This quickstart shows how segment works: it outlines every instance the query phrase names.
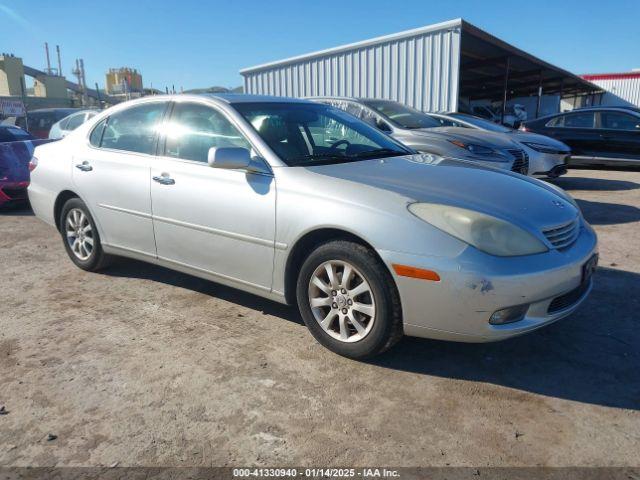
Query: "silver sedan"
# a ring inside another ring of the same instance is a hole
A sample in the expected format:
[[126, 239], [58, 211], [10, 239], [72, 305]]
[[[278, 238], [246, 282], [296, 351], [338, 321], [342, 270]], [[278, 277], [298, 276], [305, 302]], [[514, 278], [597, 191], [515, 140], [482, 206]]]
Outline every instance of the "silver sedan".
[[454, 112], [446, 114], [436, 113], [427, 114], [441, 123], [442, 126], [460, 127], [506, 135], [523, 147], [529, 157], [529, 171], [531, 176], [555, 178], [567, 173], [567, 161], [571, 153], [569, 146], [558, 140], [542, 135], [530, 132], [525, 132], [507, 127], [476, 116]]
[[139, 259], [231, 286], [283, 303], [297, 304], [306, 325], [319, 342], [339, 354], [355, 358], [369, 357], [391, 347], [403, 334], [457, 341], [480, 342], [499, 340], [536, 329], [571, 314], [588, 295], [597, 259], [597, 238], [571, 197], [560, 189], [526, 177], [465, 161], [415, 153], [367, 124], [332, 106], [300, 100], [250, 96], [166, 95], [133, 100], [104, 111], [60, 141], [36, 147], [28, 196], [37, 216], [57, 228], [70, 259], [83, 270], [96, 271], [107, 266], [114, 254]]
[[527, 153], [520, 144], [502, 134], [452, 126], [443, 127], [439, 121], [422, 112], [395, 101], [363, 98], [333, 97], [313, 97], [308, 99], [328, 104], [344, 110], [389, 135], [418, 152], [434, 154], [440, 156], [466, 159], [487, 166], [514, 171], [525, 175], [529, 174], [529, 159]]

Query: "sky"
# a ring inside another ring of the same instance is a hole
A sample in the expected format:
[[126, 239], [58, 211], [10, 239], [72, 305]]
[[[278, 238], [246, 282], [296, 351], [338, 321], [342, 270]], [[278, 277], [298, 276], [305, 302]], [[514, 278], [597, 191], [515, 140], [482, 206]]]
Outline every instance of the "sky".
[[477, 0], [241, 0], [126, 0], [0, 0], [0, 52], [8, 52], [23, 58], [25, 65], [45, 69], [44, 43], [48, 41], [52, 55], [52, 66], [56, 66], [55, 45], [61, 46], [63, 72], [69, 79], [76, 58], [84, 58], [88, 86], [104, 87], [105, 73], [109, 68], [125, 66], [139, 69], [145, 87], [185, 89], [214, 86], [236, 87], [243, 83], [238, 71], [242, 68], [436, 23], [460, 17], [498, 37], [544, 60], [578, 74], [627, 71], [640, 67], [640, 0], [513, 0], [509, 1]]

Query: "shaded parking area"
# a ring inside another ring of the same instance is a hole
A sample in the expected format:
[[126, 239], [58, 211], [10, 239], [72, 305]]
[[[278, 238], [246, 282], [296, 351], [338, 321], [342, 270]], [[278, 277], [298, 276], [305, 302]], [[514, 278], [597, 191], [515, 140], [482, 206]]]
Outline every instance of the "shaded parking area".
[[258, 465], [387, 465], [402, 466], [637, 465], [640, 438], [640, 172], [574, 170], [554, 183], [572, 193], [599, 234], [601, 261], [593, 293], [584, 306], [572, 316], [537, 332], [501, 343], [474, 345], [405, 338], [393, 351], [364, 364], [333, 355], [314, 341], [293, 309], [199, 279], [142, 263], [124, 259], [100, 275], [80, 271], [68, 260], [57, 233], [24, 210], [0, 213], [0, 403], [10, 413], [0, 416], [0, 464], [20, 466], [79, 465], [103, 466], [154, 465], [177, 466]]

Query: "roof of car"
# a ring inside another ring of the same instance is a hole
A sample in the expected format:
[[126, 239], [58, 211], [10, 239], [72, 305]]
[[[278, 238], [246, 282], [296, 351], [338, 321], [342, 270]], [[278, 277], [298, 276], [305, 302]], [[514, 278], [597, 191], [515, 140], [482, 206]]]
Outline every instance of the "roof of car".
[[62, 108], [46, 108], [30, 110], [28, 112], [29, 114], [34, 113], [44, 113], [48, 112], [65, 111], [74, 112], [79, 110], [79, 108], [64, 107]]
[[218, 99], [230, 104], [239, 103], [261, 103], [267, 102], [280, 103], [284, 102], [288, 103], [292, 102], [299, 103], [308, 103], [308, 100], [288, 97], [282, 97], [263, 95], [242, 94], [211, 93], [197, 94], [198, 95]]
[[[640, 108], [628, 106], [593, 106], [589, 107], [584, 107], [578, 108], [573, 110], [573, 112], [580, 111], [580, 112], [587, 111], [599, 111], [606, 110], [627, 111], [631, 111], [636, 113], [640, 113]], [[564, 113], [572, 113], [570, 112], [561, 112]]]
[[337, 100], [346, 101], [359, 102], [363, 103], [369, 101], [385, 102], [396, 103], [400, 103], [393, 100], [387, 99], [381, 99], [361, 97], [336, 96], [312, 96], [310, 97], [306, 97], [306, 99], [311, 100]]
[[568, 111], [561, 112], [550, 114], [533, 119], [528, 120], [524, 122], [525, 124], [542, 120], [546, 120], [563, 115], [575, 113], [587, 112], [606, 111], [611, 111], [628, 112], [633, 113], [637, 115], [640, 114], [640, 109], [634, 107], [616, 106], [597, 106], [593, 107], [584, 107], [575, 109]]

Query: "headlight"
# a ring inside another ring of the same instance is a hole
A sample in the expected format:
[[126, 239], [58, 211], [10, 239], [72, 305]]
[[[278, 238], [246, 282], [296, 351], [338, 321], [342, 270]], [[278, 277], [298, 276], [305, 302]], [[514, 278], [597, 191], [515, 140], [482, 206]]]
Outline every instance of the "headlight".
[[565, 150], [560, 150], [554, 147], [547, 145], [537, 143], [525, 142], [521, 142], [525, 145], [532, 149], [542, 153], [555, 154], [569, 154], [569, 152]]
[[488, 161], [503, 162], [507, 162], [508, 160], [504, 158], [501, 158], [500, 153], [495, 150], [495, 149], [481, 145], [467, 143], [459, 140], [449, 140], [449, 142], [457, 146], [466, 150], [470, 153], [474, 155], [479, 155], [484, 157], [483, 160]]
[[495, 153], [494, 149], [485, 146], [473, 144], [466, 143], [462, 141], [458, 140], [448, 140], [453, 144], [470, 152], [474, 154], [485, 155], [489, 155]]
[[535, 254], [544, 252], [548, 250], [544, 244], [530, 233], [508, 222], [476, 211], [441, 204], [419, 203], [413, 203], [407, 207], [412, 214], [451, 235], [487, 253], [498, 256], [515, 256]]

